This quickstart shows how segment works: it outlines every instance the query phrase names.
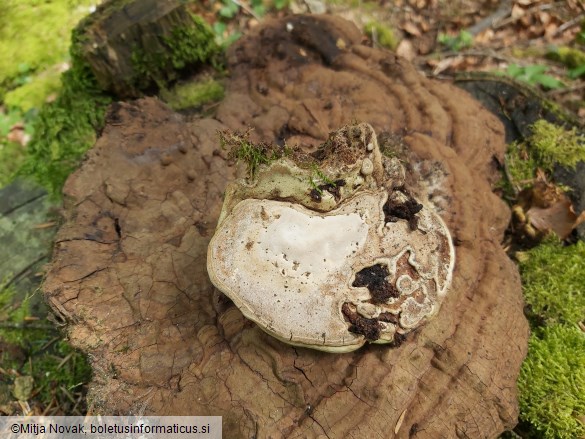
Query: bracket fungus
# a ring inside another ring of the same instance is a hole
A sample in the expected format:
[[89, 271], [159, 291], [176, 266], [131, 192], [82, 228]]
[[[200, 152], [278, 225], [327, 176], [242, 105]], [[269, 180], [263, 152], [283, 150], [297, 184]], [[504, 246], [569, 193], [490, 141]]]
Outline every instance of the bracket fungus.
[[[207, 265], [211, 281], [235, 303], [245, 316], [259, 324], [266, 332], [287, 343], [332, 352], [348, 352], [359, 348], [367, 341], [378, 343], [395, 343], [437, 313], [450, 284], [454, 263], [454, 252], [448, 228], [431, 207], [418, 203], [405, 189], [405, 172], [398, 159], [381, 155], [374, 129], [367, 123], [344, 127], [330, 134], [328, 139], [312, 156], [317, 158], [310, 168], [290, 158], [281, 158], [259, 168], [255, 174], [229, 185], [217, 230], [209, 245]], [[317, 183], [321, 183], [318, 199], [311, 195]]]

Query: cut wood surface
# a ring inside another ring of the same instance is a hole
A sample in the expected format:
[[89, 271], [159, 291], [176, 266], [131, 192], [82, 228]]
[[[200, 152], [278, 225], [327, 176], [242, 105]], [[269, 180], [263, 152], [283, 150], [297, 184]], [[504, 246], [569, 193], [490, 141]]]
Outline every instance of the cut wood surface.
[[[492, 438], [515, 425], [518, 413], [516, 379], [527, 348], [528, 332], [517, 269], [499, 245], [510, 216], [507, 207], [490, 189], [497, 177], [494, 158], [501, 160], [505, 147], [502, 123], [466, 93], [448, 84], [425, 79], [410, 64], [390, 53], [361, 45], [362, 36], [354, 25], [335, 17], [296, 16], [265, 23], [232, 47], [228, 56], [231, 74], [227, 95], [212, 119], [179, 116], [154, 98], [112, 106], [106, 128], [83, 164], [66, 182], [65, 224], [58, 233], [53, 260], [43, 288], [51, 307], [69, 322], [69, 337], [74, 345], [89, 353], [94, 371], [90, 397], [94, 413], [222, 415], [224, 438], [324, 437]], [[262, 332], [210, 284], [205, 268], [207, 245], [216, 225], [225, 186], [238, 172], [219, 145], [217, 130], [254, 128], [253, 140], [301, 145], [309, 151], [325, 139], [329, 132], [354, 121], [370, 123], [389, 148], [402, 149], [406, 162], [409, 184], [419, 199], [428, 199], [447, 224], [456, 246], [456, 263], [451, 290], [435, 319], [413, 333], [398, 347], [371, 345], [349, 354], [332, 354], [286, 345]]]

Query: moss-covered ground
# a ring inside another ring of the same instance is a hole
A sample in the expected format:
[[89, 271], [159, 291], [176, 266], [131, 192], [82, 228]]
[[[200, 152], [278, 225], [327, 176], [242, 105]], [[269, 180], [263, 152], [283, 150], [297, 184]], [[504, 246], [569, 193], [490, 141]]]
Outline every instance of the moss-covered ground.
[[506, 156], [506, 163], [510, 182], [518, 189], [522, 189], [531, 185], [534, 180], [537, 169], [541, 169], [548, 176], [552, 175], [555, 163], [561, 165], [572, 168], [580, 161], [585, 161], [585, 136], [577, 132], [576, 128], [567, 129], [541, 119], [532, 125], [530, 137], [521, 142], [513, 142], [509, 147]]
[[16, 121], [23, 122], [28, 137], [33, 135], [33, 124], [39, 109], [47, 99], [59, 92], [61, 85], [60, 77], [62, 70], [66, 69], [69, 63], [68, 54], [71, 30], [81, 18], [90, 12], [94, 1], [90, 0], [70, 0], [50, 1], [28, 0], [6, 0], [2, 2], [0, 17], [0, 52], [4, 61], [0, 63], [0, 187], [8, 183], [22, 164], [26, 153], [25, 142], [11, 141], [8, 136]]
[[[523, 364], [518, 382], [520, 393], [520, 424], [517, 430], [522, 437], [551, 439], [578, 438], [585, 434], [585, 242], [564, 243], [554, 236], [549, 236], [536, 247], [516, 253], [522, 279], [524, 295], [527, 305], [526, 312], [531, 328], [528, 355]], [[568, 129], [540, 120], [531, 126], [531, 135], [524, 141], [510, 145], [506, 158], [508, 177], [517, 189], [531, 188], [539, 171], [551, 182], [555, 164], [573, 168], [578, 161], [585, 161], [585, 138], [574, 129]]]
[[585, 334], [583, 324], [585, 313], [585, 243], [579, 242], [565, 247], [559, 240], [550, 239], [521, 255], [520, 269], [523, 281], [526, 301], [530, 308], [528, 314], [532, 329], [528, 356], [523, 364], [519, 380], [521, 419], [535, 429], [535, 436], [548, 439], [559, 438], [580, 438], [585, 434]]
[[84, 415], [87, 408], [85, 397], [88, 383], [91, 377], [91, 369], [85, 355], [74, 350], [59, 331], [45, 319], [34, 316], [30, 305], [38, 291], [32, 292], [22, 300], [15, 301], [15, 290], [0, 284], [0, 414], [5, 415], [20, 414], [26, 412], [37, 415], [44, 412], [57, 415]]

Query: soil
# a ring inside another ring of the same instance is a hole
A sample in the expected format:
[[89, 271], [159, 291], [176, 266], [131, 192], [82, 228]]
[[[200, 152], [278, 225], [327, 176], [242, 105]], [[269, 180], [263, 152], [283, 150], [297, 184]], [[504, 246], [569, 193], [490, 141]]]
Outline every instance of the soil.
[[[65, 222], [58, 234], [55, 252], [43, 289], [52, 308], [69, 323], [69, 338], [74, 345], [90, 355], [94, 372], [89, 398], [92, 413], [117, 413], [222, 415], [224, 436], [232, 438], [265, 437], [349, 437], [357, 435], [388, 437], [493, 437], [515, 425], [518, 413], [516, 379], [527, 348], [528, 330], [517, 269], [499, 245], [511, 213], [490, 187], [498, 177], [492, 161], [505, 153], [504, 127], [463, 90], [419, 75], [410, 63], [388, 52], [363, 45], [361, 32], [349, 22], [329, 16], [297, 16], [282, 20], [268, 20], [232, 47], [228, 54], [230, 77], [225, 98], [217, 107], [214, 117], [202, 118], [178, 115], [154, 98], [114, 106], [109, 123], [82, 165], [66, 182]], [[419, 199], [439, 190], [447, 201], [436, 208], [459, 243], [451, 288], [438, 315], [397, 347], [371, 345], [351, 353], [338, 355], [289, 346], [264, 333], [212, 287], [205, 270], [206, 249], [216, 223], [226, 183], [242, 173], [218, 146], [217, 130], [253, 128], [251, 141], [273, 142], [289, 132], [286, 142], [312, 152], [334, 130], [355, 120], [369, 122], [375, 130], [401, 136], [408, 151], [413, 193]], [[423, 180], [421, 171], [442, 168], [439, 181]]]

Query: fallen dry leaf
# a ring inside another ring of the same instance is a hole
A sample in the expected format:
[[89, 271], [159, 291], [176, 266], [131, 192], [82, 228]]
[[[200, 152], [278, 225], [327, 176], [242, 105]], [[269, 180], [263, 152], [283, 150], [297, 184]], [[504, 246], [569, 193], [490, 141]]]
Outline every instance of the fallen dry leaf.
[[530, 223], [539, 231], [544, 232], [552, 231], [562, 239], [566, 239], [575, 227], [579, 224], [578, 220], [582, 222], [585, 218], [583, 214], [578, 218], [575, 213], [570, 199], [563, 193], [562, 196], [548, 207], [544, 208], [535, 206], [531, 207], [527, 212]]
[[414, 23], [410, 22], [405, 22], [407, 23], [403, 23], [402, 28], [405, 32], [411, 35], [419, 37], [421, 36], [421, 33], [419, 29]]
[[397, 55], [398, 55], [404, 58], [409, 61], [411, 61], [416, 57], [416, 53], [413, 46], [412, 42], [406, 39], [403, 39], [399, 44], [396, 50]]

